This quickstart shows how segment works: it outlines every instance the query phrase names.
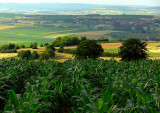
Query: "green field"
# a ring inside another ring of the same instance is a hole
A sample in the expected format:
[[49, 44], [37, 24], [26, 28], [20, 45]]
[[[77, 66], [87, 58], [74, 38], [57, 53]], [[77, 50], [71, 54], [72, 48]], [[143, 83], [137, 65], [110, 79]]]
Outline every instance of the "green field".
[[159, 107], [160, 102], [159, 98], [160, 82], [159, 73], [160, 63], [159, 59], [154, 61], [150, 60], [127, 62], [119, 62], [112, 60], [109, 61], [105, 60], [70, 60], [66, 62], [62, 63], [55, 62], [51, 61], [43, 62], [27, 61], [11, 59], [10, 60], [2, 59], [0, 62], [0, 81], [1, 79], [0, 86], [0, 112], [37, 112], [41, 113], [45, 112], [54, 113], [68, 112], [83, 113], [89, 112], [90, 113], [117, 113], [121, 112], [126, 113], [132, 112], [137, 113], [141, 112], [148, 113], [158, 113], [160, 108]]
[[[71, 16], [63, 15], [28, 15], [6, 14], [0, 14], [0, 45], [11, 43], [28, 45], [33, 42], [38, 42], [38, 44], [48, 42], [50, 43], [54, 41], [56, 37], [61, 36], [69, 35], [81, 37], [81, 36], [85, 36], [90, 39], [106, 38], [104, 37], [110, 38], [110, 40], [116, 39], [135, 38], [143, 37], [142, 41], [143, 40], [147, 39], [152, 40], [156, 40], [156, 37], [159, 36], [159, 28], [156, 24], [158, 23], [150, 24], [150, 31], [146, 31], [142, 33], [137, 32], [135, 28], [133, 27], [136, 25], [129, 25], [128, 22], [132, 22], [136, 24], [137, 20], [140, 21], [150, 21], [155, 20], [155, 22], [159, 22], [159, 16], [139, 15], [69, 15]], [[142, 29], [147, 29], [147, 23], [142, 24]], [[129, 27], [131, 31], [128, 31], [128, 27]], [[119, 24], [117, 24], [117, 21], [119, 21]], [[125, 23], [121, 25], [120, 23]]]

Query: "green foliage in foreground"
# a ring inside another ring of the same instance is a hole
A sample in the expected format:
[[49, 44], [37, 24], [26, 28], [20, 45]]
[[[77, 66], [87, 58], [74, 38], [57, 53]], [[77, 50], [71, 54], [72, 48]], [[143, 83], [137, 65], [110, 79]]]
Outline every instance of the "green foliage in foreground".
[[160, 74], [159, 70], [160, 66], [160, 61], [154, 61], [150, 60], [126, 62], [118, 62], [113, 60], [109, 61], [99, 60], [70, 60], [63, 63], [51, 62], [52, 61], [44, 62], [27, 61], [12, 59], [9, 60], [3, 59], [0, 62], [0, 101], [0, 111], [9, 112], [21, 112], [25, 113], [34, 112], [38, 112], [57, 113], [65, 111], [78, 113], [82, 112], [97, 113], [121, 113], [119, 112], [128, 113], [138, 112], [149, 113], [157, 113], [160, 109], [159, 105], [160, 103]]

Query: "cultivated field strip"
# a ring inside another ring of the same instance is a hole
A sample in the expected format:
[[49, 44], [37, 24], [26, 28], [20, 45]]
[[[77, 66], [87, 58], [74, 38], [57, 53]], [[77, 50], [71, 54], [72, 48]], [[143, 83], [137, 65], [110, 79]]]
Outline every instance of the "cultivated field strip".
[[149, 60], [126, 62], [118, 62], [114, 60], [69, 60], [63, 63], [59, 63], [51, 61], [44, 62], [26, 61], [13, 59], [7, 60], [0, 60], [0, 107], [1, 112], [8, 113], [14, 112], [33, 113], [39, 112], [40, 113], [46, 112], [49, 113], [62, 113], [66, 112], [83, 113], [89, 112], [90, 113], [133, 113], [158, 113], [160, 110], [159, 103], [160, 105], [160, 70], [160, 61], [158, 60], [153, 61]]

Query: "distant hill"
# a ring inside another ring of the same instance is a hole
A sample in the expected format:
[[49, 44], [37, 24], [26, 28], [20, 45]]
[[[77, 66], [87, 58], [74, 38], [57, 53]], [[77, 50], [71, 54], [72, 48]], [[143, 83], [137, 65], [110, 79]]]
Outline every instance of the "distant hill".
[[0, 3], [0, 13], [11, 13], [28, 14], [46, 14], [67, 15], [76, 15], [93, 14], [99, 14], [103, 15], [108, 14], [116, 14], [114, 15], [120, 14], [145, 15], [160, 15], [159, 8], [160, 10], [160, 7], [139, 6], [134, 6], [136, 5], [131, 6], [121, 5], [107, 5], [91, 4], [73, 3]]
[[15, 9], [29, 9], [27, 10], [32, 9], [44, 9], [53, 10], [57, 10], [72, 9], [77, 9], [92, 8], [101, 7], [102, 5], [87, 4], [83, 4], [69, 3], [24, 3], [26, 4], [22, 3], [0, 3], [0, 8], [4, 8]]

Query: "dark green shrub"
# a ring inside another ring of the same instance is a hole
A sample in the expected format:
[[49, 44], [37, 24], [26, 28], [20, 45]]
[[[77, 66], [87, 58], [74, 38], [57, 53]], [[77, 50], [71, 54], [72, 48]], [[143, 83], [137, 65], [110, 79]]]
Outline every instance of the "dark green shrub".
[[122, 46], [120, 48], [119, 54], [122, 59], [120, 60], [125, 61], [138, 60], [142, 59], [146, 59], [148, 58], [148, 54], [146, 53], [147, 49], [147, 47], [146, 49], [147, 44], [146, 42], [142, 42], [138, 39], [132, 38], [128, 39], [126, 39], [123, 43], [122, 41]]
[[84, 40], [86, 41], [82, 41], [77, 47], [74, 53], [75, 58], [78, 59], [86, 59], [90, 58], [95, 59], [102, 55], [104, 50], [103, 49], [101, 45], [96, 43], [95, 41], [91, 40]]
[[44, 47], [48, 46], [50, 44], [48, 43], [44, 43]]
[[39, 60], [41, 61], [46, 60], [50, 59], [49, 58], [49, 55], [45, 53], [41, 53], [43, 54], [40, 54]]
[[40, 44], [40, 47], [43, 47], [43, 44]]
[[76, 36], [63, 36], [65, 37], [60, 37], [56, 38], [56, 39], [53, 43], [52, 41], [52, 45], [54, 45], [56, 47], [64, 46], [75, 45], [79, 44], [80, 42], [79, 38]]
[[63, 45], [62, 47], [61, 45], [60, 48], [59, 47], [58, 52], [63, 53], [64, 49]]
[[7, 44], [0, 47], [0, 52], [3, 53], [17, 53], [16, 49], [17, 49], [15, 45], [16, 44]]
[[25, 45], [20, 45], [20, 48], [25, 48]]
[[30, 43], [29, 48], [33, 48], [33, 44], [31, 44]]
[[37, 49], [37, 42], [34, 42], [33, 45], [32, 49]]
[[37, 51], [33, 51], [31, 55], [33, 59], [38, 59], [39, 57], [39, 53], [38, 55]]
[[48, 58], [52, 58], [56, 55], [55, 54], [54, 50], [50, 49], [46, 49], [44, 53], [48, 55], [50, 57]]
[[31, 57], [31, 51], [27, 50], [26, 51], [22, 51], [18, 52], [18, 56], [20, 59], [29, 60]]
[[51, 50], [55, 51], [55, 49], [53, 45], [47, 45], [49, 46], [45, 46], [46, 51], [48, 49], [53, 49]]
[[16, 50], [21, 48], [17, 45], [15, 47]]
[[81, 36], [80, 40], [83, 41], [87, 40], [88, 39], [84, 36]]

